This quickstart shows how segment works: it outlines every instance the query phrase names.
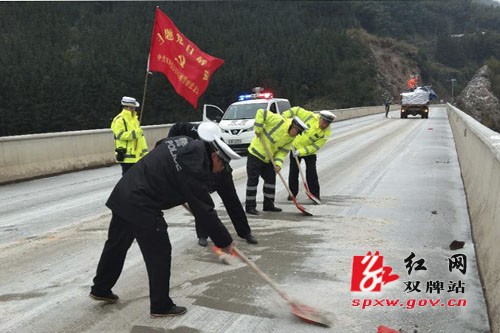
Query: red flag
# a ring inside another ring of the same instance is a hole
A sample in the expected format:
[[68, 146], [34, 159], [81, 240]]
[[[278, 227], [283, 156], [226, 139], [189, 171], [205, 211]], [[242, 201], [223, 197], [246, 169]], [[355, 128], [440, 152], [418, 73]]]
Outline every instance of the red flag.
[[157, 7], [155, 17], [148, 64], [148, 70], [153, 71], [162, 72], [169, 80], [178, 94], [183, 97], [192, 105], [196, 108], [198, 103], [198, 99], [206, 89], [212, 75], [224, 62], [223, 60], [209, 55], [200, 50], [197, 46], [183, 35], [177, 28], [167, 15]]

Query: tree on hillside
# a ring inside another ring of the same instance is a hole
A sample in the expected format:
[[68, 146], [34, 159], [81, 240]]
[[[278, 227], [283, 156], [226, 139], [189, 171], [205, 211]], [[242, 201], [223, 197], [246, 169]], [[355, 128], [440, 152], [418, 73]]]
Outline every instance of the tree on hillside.
[[[213, 76], [207, 90], [199, 100], [199, 108], [193, 109], [184, 99], [177, 95], [168, 80], [161, 73], [154, 73], [149, 79], [143, 124], [201, 120], [202, 104], [208, 103], [226, 107], [240, 94], [256, 86], [263, 86], [273, 91], [277, 97], [289, 98], [294, 105], [315, 105], [319, 108], [342, 108], [363, 105], [379, 105], [380, 88], [375, 77], [377, 72], [367, 40], [347, 33], [348, 29], [363, 29], [373, 38], [393, 38], [420, 50], [417, 58], [413, 52], [407, 53], [426, 76], [427, 84], [444, 88], [451, 74], [465, 82], [487, 58], [500, 54], [500, 9], [483, 6], [467, 0], [448, 1], [373, 1], [229, 2], [163, 2], [160, 6], [184, 34], [206, 52], [223, 59], [225, 63]], [[2, 119], [0, 125], [0, 136], [44, 132], [107, 128], [112, 118], [120, 109], [120, 98], [125, 95], [142, 99], [146, 65], [156, 4], [147, 2], [0, 2], [0, 91]], [[459, 32], [466, 33], [459, 41], [449, 36]]]

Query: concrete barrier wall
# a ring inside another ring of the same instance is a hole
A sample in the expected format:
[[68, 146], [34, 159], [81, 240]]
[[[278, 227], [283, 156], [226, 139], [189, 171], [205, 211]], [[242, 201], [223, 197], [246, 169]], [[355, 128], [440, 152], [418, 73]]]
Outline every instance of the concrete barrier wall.
[[464, 183], [472, 228], [472, 234], [475, 244], [479, 269], [485, 290], [492, 332], [500, 332], [500, 248], [499, 244], [500, 236], [500, 134], [487, 128], [460, 110], [448, 104], [447, 107], [448, 115], [453, 133]]
[[[0, 184], [85, 169], [111, 165], [115, 163], [113, 134], [110, 129], [63, 132], [5, 137], [0, 137]], [[154, 146], [155, 142], [167, 135], [171, 125], [161, 125], [143, 126], [144, 133], [150, 149]]]
[[[4, 137], [0, 137], [0, 184], [24, 180], [67, 172], [110, 165], [115, 164], [113, 135], [110, 129], [92, 130], [39, 134]], [[383, 112], [383, 106], [374, 106], [348, 109], [332, 110], [337, 116], [337, 120], [343, 120]], [[143, 126], [145, 136], [147, 140], [149, 149], [153, 148], [156, 141], [167, 136], [171, 124]]]
[[[352, 108], [344, 109], [328, 110], [333, 112], [337, 116], [336, 121], [338, 121], [355, 118], [374, 114], [384, 112], [385, 114], [385, 110], [383, 106], [369, 106], [371, 107], [366, 107]], [[394, 110], [395, 106], [393, 105], [391, 109]]]

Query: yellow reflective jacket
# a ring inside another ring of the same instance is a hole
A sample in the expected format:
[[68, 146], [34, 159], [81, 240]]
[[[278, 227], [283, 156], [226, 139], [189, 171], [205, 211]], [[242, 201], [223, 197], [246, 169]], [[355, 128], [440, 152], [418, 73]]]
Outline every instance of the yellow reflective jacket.
[[331, 131], [330, 126], [323, 130], [319, 127], [320, 115], [304, 109], [300, 107], [292, 107], [292, 108], [283, 112], [282, 115], [288, 118], [298, 117], [308, 125], [309, 130], [305, 131], [293, 141], [293, 145], [299, 153], [299, 156], [307, 156], [315, 154], [326, 142], [331, 135]]
[[[272, 113], [271, 111], [260, 109], [256, 112], [254, 130], [256, 135], [259, 135], [263, 138], [277, 166], [282, 167], [285, 159], [291, 147], [294, 138], [289, 135], [289, 128], [291, 125], [292, 119], [286, 119], [280, 115]], [[270, 160], [259, 138], [256, 136], [253, 139], [248, 149], [248, 152], [262, 161], [266, 163], [270, 163]]]
[[123, 109], [113, 120], [111, 124], [111, 128], [113, 132], [115, 141], [115, 149], [120, 148], [126, 148], [125, 159], [119, 163], [135, 163], [148, 153], [147, 143], [140, 126], [137, 114], [132, 115], [130, 111]]

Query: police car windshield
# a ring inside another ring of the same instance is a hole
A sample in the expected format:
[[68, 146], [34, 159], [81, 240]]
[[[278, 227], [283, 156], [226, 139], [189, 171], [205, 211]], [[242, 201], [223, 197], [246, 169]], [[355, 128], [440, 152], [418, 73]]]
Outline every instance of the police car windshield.
[[222, 120], [250, 119], [254, 119], [258, 109], [267, 109], [267, 101], [262, 103], [242, 104], [234, 104], [230, 106], [224, 114]]

